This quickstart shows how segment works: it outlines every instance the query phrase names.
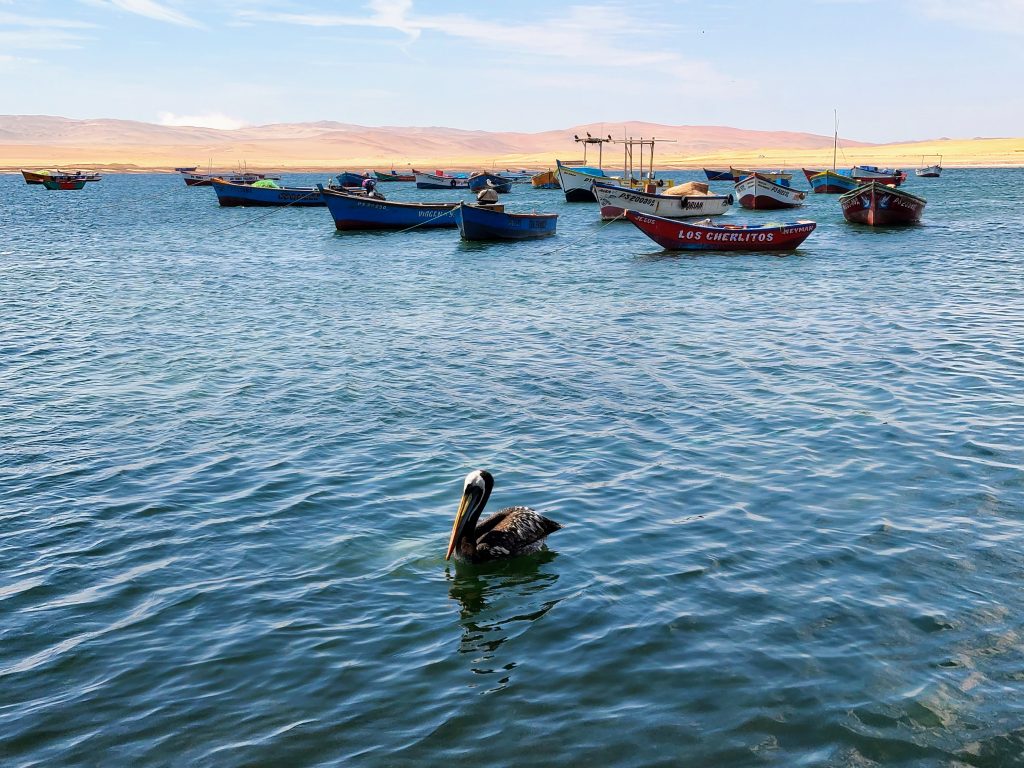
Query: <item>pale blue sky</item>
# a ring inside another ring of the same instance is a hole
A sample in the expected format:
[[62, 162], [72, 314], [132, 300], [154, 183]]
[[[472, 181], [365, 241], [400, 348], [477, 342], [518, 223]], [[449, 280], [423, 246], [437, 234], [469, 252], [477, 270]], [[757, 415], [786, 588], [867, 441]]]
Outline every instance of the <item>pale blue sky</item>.
[[540, 131], [583, 123], [632, 119], [666, 123], [831, 133], [833, 108], [838, 109], [842, 136], [870, 141], [1023, 135], [1024, 107], [1018, 82], [1024, 70], [1024, 0], [677, 0], [561, 3], [548, 0], [445, 0], [0, 0], [0, 113], [103, 117], [222, 126], [325, 119], [369, 125], [447, 126], [472, 129]]

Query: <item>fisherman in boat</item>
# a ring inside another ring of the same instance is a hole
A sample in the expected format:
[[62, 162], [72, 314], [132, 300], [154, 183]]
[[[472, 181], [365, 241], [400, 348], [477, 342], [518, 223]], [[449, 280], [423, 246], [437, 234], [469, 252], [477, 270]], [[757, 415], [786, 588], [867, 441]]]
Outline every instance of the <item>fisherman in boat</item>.
[[376, 190], [377, 183], [375, 179], [371, 178], [365, 178], [362, 183], [362, 187], [367, 197], [374, 199], [381, 200], [385, 199], [384, 195]]

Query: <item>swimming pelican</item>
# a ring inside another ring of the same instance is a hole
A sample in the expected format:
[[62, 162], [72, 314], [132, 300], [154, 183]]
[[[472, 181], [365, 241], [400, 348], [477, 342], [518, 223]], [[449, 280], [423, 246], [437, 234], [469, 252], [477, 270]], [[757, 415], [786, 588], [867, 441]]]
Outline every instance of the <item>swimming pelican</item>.
[[492, 491], [494, 481], [491, 474], [483, 470], [474, 470], [467, 475], [464, 482], [464, 489], [453, 526], [445, 559], [450, 559], [454, 551], [457, 560], [475, 563], [516, 556], [537, 551], [541, 548], [547, 535], [562, 528], [560, 524], [545, 517], [527, 507], [519, 506], [502, 509], [477, 525], [478, 520]]

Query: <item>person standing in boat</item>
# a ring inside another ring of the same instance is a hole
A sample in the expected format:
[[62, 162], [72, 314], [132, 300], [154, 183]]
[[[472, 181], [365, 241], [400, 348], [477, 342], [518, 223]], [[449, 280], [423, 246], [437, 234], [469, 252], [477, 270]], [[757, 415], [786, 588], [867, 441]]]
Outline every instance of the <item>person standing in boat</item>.
[[376, 190], [377, 183], [375, 179], [371, 178], [365, 178], [362, 183], [362, 187], [367, 197], [374, 199], [383, 200], [385, 199], [384, 195]]

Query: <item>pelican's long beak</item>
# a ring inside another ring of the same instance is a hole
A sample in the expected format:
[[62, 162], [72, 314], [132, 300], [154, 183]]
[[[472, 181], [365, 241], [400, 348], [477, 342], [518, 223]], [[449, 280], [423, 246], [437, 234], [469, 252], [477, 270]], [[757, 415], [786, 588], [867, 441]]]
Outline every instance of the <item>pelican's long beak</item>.
[[471, 499], [470, 488], [464, 490], [453, 525], [447, 550], [444, 560], [449, 560], [455, 548], [456, 543], [468, 517], [468, 514], [471, 503]]

